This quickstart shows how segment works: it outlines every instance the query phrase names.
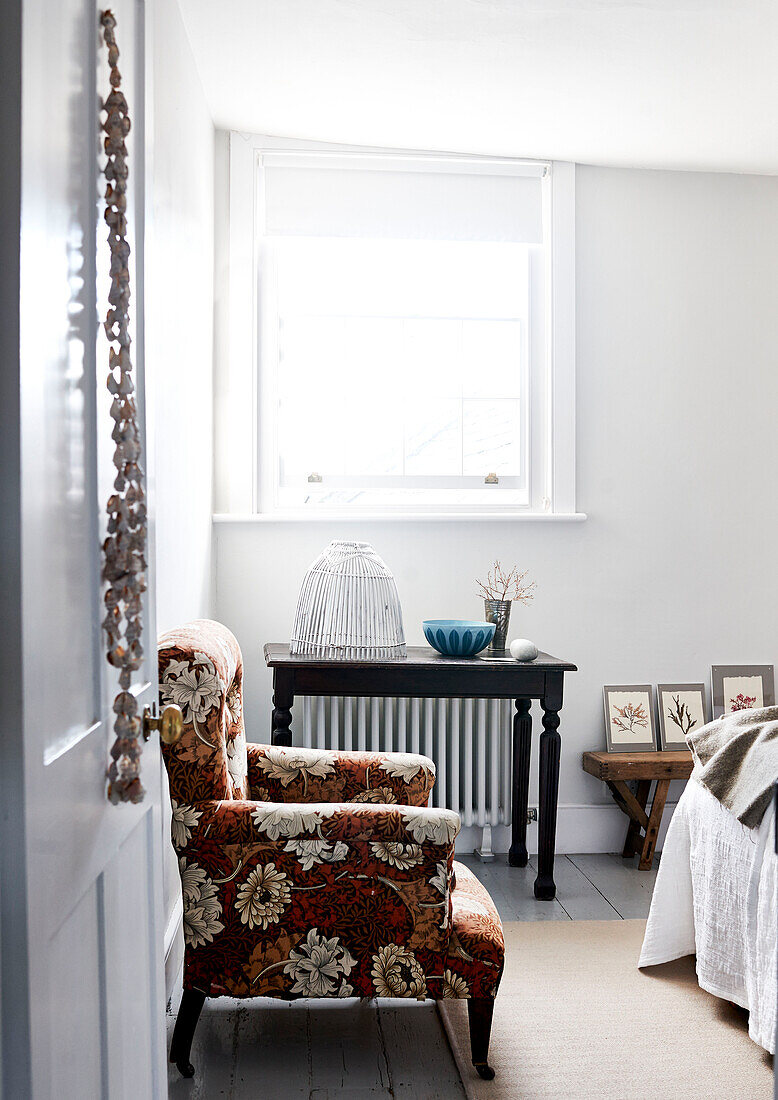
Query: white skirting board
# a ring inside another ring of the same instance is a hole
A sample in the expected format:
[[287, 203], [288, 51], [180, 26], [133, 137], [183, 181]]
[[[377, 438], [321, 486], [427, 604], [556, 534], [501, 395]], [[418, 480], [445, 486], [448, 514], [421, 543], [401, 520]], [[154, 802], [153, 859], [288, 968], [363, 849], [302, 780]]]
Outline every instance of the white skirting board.
[[[559, 854], [581, 854], [618, 852], [622, 850], [629, 821], [626, 815], [615, 805], [561, 805], [558, 809], [555, 850]], [[462, 827], [456, 841], [456, 850], [460, 853], [470, 853], [481, 846], [483, 830], [478, 826]], [[491, 831], [491, 847], [494, 853], [506, 853], [510, 847], [511, 829], [505, 825], [495, 825]], [[661, 850], [666, 832], [676, 804], [667, 802], [657, 844], [657, 851]], [[527, 828], [527, 847], [530, 855], [536, 854], [538, 846], [538, 823], [530, 823]]]
[[164, 939], [165, 971], [165, 988], [166, 1002], [169, 1002], [183, 967], [184, 950], [183, 927], [183, 906], [182, 899], [180, 895], [169, 917], [165, 930]]

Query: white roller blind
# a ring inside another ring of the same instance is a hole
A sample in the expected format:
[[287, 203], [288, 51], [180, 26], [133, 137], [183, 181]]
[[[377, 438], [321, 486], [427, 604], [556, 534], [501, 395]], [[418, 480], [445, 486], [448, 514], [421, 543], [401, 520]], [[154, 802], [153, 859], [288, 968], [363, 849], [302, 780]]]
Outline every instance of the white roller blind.
[[350, 237], [428, 240], [542, 243], [542, 181], [539, 168], [525, 175], [491, 166], [476, 171], [457, 164], [446, 170], [406, 168], [394, 160], [391, 168], [356, 158], [352, 167], [344, 157], [324, 164], [299, 158], [292, 164], [271, 156], [263, 161], [261, 207], [264, 212], [264, 232], [269, 236]]

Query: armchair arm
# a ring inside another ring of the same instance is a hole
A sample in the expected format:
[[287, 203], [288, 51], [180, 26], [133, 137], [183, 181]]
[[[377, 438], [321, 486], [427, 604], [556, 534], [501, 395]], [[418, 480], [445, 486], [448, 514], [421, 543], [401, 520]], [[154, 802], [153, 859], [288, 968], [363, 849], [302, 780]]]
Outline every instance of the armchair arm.
[[414, 754], [387, 752], [342, 751], [247, 744], [249, 789], [253, 798], [279, 802], [334, 802], [398, 804], [413, 806], [425, 806], [435, 782], [435, 765], [428, 757]]
[[354, 927], [373, 929], [377, 945], [392, 942], [411, 949], [446, 950], [451, 928], [451, 884], [454, 840], [461, 824], [457, 813], [444, 809], [323, 803], [276, 804], [252, 801], [221, 801], [174, 807], [173, 838], [178, 849], [184, 899], [185, 936], [190, 947], [197, 937], [217, 934], [246, 936], [246, 929], [258, 929], [265, 935], [305, 936], [312, 927], [341, 938], [346, 947]]

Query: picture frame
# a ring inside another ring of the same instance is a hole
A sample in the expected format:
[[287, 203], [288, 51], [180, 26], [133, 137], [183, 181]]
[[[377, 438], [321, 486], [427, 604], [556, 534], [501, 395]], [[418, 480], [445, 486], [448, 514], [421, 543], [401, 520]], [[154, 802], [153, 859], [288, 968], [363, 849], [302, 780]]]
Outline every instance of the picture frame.
[[714, 719], [738, 710], [775, 705], [774, 672], [774, 665], [713, 665], [711, 670]]
[[657, 701], [659, 716], [660, 750], [665, 751], [687, 750], [688, 746], [684, 735], [692, 730], [698, 730], [710, 720], [710, 710], [708, 705], [706, 687], [702, 682], [691, 684], [657, 684]]
[[606, 685], [603, 689], [607, 752], [645, 752], [656, 751], [655, 717], [654, 694], [652, 684], [637, 685]]

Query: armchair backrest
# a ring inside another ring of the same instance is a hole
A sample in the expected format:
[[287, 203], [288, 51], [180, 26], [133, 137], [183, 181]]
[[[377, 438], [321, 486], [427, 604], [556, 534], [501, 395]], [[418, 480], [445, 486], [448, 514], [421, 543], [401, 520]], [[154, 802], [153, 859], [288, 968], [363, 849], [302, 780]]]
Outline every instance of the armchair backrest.
[[174, 746], [161, 745], [168, 773], [171, 798], [177, 802], [190, 804], [206, 800], [241, 799], [248, 797], [247, 756], [244, 728], [242, 690], [243, 664], [239, 643], [228, 629], [215, 621], [201, 619], [178, 627], [161, 636], [158, 645], [158, 659], [161, 706], [174, 703], [181, 707], [184, 719], [183, 736]]

